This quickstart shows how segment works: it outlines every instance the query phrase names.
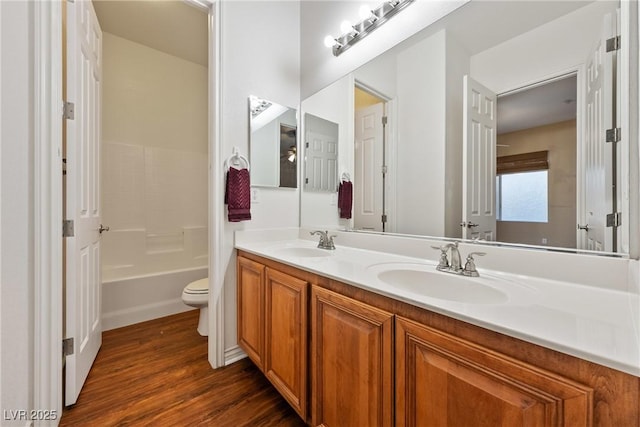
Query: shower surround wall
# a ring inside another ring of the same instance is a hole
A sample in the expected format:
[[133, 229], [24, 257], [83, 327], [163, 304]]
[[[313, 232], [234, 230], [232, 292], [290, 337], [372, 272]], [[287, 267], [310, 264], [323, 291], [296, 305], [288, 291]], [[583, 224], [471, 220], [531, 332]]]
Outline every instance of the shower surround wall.
[[207, 225], [208, 150], [207, 117], [207, 67], [159, 51], [104, 32], [103, 49], [103, 74], [102, 185], [103, 223], [110, 226], [110, 231], [103, 234], [102, 278], [103, 286], [103, 329], [110, 329], [190, 309], [181, 302], [181, 292], [186, 283], [207, 276], [208, 250]]

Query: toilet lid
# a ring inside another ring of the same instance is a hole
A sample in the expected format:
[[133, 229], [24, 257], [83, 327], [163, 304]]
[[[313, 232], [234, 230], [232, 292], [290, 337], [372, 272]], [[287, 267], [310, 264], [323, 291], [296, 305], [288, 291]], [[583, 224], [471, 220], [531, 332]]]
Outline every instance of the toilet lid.
[[190, 283], [185, 287], [184, 292], [191, 294], [203, 294], [208, 293], [209, 287], [209, 282], [208, 278], [204, 278]]

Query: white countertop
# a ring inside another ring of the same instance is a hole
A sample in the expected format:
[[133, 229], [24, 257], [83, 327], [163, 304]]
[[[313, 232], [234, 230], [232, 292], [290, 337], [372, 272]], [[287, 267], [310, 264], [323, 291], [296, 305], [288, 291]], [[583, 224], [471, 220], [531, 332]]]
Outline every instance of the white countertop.
[[377, 277], [385, 264], [433, 266], [434, 273], [451, 277], [449, 273], [435, 272], [435, 262], [419, 258], [337, 245], [337, 249], [319, 257], [296, 256], [294, 251], [282, 251], [285, 247], [315, 249], [316, 242], [286, 236], [286, 240], [241, 238], [236, 240], [235, 248], [330, 278], [460, 320], [631, 374], [640, 377], [640, 302], [638, 293], [596, 287], [484, 269], [478, 266], [481, 277], [479, 283], [493, 288], [507, 297], [497, 302], [466, 303], [426, 296], [389, 285]]

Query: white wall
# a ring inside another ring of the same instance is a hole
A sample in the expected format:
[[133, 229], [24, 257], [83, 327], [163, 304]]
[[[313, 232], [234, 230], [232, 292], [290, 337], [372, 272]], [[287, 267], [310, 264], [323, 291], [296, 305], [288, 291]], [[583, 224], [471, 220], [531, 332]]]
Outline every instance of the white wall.
[[[343, 172], [348, 172], [353, 179], [355, 166], [353, 142], [354, 138], [354, 93], [353, 78], [349, 74], [326, 88], [303, 101], [301, 105], [302, 119], [304, 124], [304, 115], [308, 113], [318, 117], [338, 124], [338, 179], [340, 179]], [[337, 204], [337, 192], [324, 192], [302, 191], [301, 198], [301, 214], [302, 226], [320, 229], [327, 229], [348, 226], [352, 220], [339, 219]], [[305, 135], [307, 131], [303, 124], [303, 131]]]
[[463, 129], [463, 77], [470, 73], [470, 58], [469, 54], [456, 39], [447, 32], [446, 37], [446, 144], [445, 150], [446, 164], [444, 180], [445, 186], [445, 212], [444, 237], [462, 237], [462, 231], [460, 225], [462, 218], [462, 201], [463, 195], [462, 191]]
[[471, 60], [471, 74], [473, 78], [497, 93], [515, 89], [568, 71], [585, 62], [591, 48], [595, 46], [596, 40], [600, 37], [604, 13], [615, 11], [619, 2], [607, 1], [598, 1], [575, 11], [473, 56]]
[[444, 192], [443, 179], [445, 172], [445, 161], [446, 111], [444, 107], [446, 100], [446, 58], [445, 31], [440, 32], [412, 46], [397, 55], [398, 131], [397, 162], [398, 171], [396, 195], [397, 211], [397, 233], [439, 236], [444, 235]]
[[314, 0], [301, 2], [300, 24], [303, 30], [300, 37], [301, 51], [301, 98], [306, 98], [326, 86], [356, 69], [378, 55], [464, 4], [468, 0], [418, 0], [366, 37], [366, 41], [360, 42], [338, 57], [334, 57], [330, 48], [326, 48], [323, 43], [326, 35], [341, 36], [340, 23], [344, 20], [349, 20], [354, 23], [359, 20], [359, 9], [362, 3], [347, 0], [331, 1]]
[[353, 74], [356, 81], [365, 85], [390, 98], [395, 98], [397, 95], [397, 80], [396, 75], [397, 65], [395, 52], [387, 52], [355, 70]]
[[[128, 281], [129, 288], [111, 283], [122, 278], [206, 266], [208, 257], [208, 208], [207, 201], [208, 179], [208, 71], [206, 67], [105, 32], [103, 36], [102, 163], [102, 189], [103, 223], [111, 228], [102, 238], [103, 317], [108, 320], [125, 309], [135, 312], [130, 295], [141, 290], [131, 289], [142, 285], [138, 281]], [[176, 280], [165, 294], [171, 296], [171, 303], [178, 299], [186, 282]], [[143, 311], [145, 305], [156, 304], [161, 293], [146, 293], [148, 300], [137, 303]], [[155, 311], [161, 316], [176, 312], [167, 299], [168, 311]], [[128, 324], [123, 320], [117, 326]]]
[[[247, 108], [247, 99], [250, 94], [288, 106], [297, 106], [300, 101], [300, 3], [287, 1], [239, 1], [220, 2], [221, 41], [220, 64], [221, 151], [223, 158], [216, 160], [221, 163], [231, 154], [234, 146], [239, 148], [241, 154], [248, 155], [249, 122]], [[224, 273], [224, 298], [225, 348], [230, 349], [236, 346], [236, 287], [235, 254], [233, 242], [233, 231], [240, 229], [286, 227], [297, 227], [299, 223], [298, 189], [276, 189], [260, 188], [259, 193], [259, 203], [251, 203], [252, 220], [239, 223], [229, 223], [226, 219], [226, 209], [218, 203], [219, 209], [225, 209], [222, 227], [222, 256]], [[215, 179], [217, 185], [222, 185], [222, 177]], [[213, 283], [214, 288], [222, 284]]]
[[[0, 239], [2, 270], [0, 274], [1, 352], [1, 410], [30, 410], [33, 403], [33, 307], [34, 303], [33, 192], [33, 105], [32, 101], [33, 37], [31, 22], [33, 14], [33, 4], [29, 2], [4, 2], [0, 3], [0, 60], [3, 65], [0, 78], [1, 106], [2, 115], [0, 125], [2, 153], [0, 168], [2, 174], [0, 178], [2, 199], [0, 215], [2, 232]], [[13, 422], [2, 420], [2, 425], [28, 425], [25, 421]]]
[[[207, 210], [207, 128], [207, 68], [202, 66], [104, 32], [103, 43], [104, 82], [103, 99], [103, 158], [102, 179], [103, 221], [111, 227], [111, 231], [103, 236], [103, 253], [105, 264], [113, 264], [127, 242], [117, 237], [118, 231], [129, 230], [145, 230], [147, 234], [181, 234], [186, 227], [203, 227], [201, 232], [206, 242]], [[157, 241], [146, 241], [151, 247]], [[139, 250], [144, 254], [144, 245]]]

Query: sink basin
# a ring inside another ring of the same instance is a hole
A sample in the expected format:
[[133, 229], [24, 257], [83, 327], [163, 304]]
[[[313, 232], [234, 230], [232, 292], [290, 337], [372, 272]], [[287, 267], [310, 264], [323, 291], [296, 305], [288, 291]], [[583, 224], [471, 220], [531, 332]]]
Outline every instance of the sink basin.
[[507, 294], [496, 288], [489, 286], [484, 278], [475, 278], [436, 271], [435, 266], [418, 264], [402, 264], [395, 266], [391, 265], [383, 266], [376, 266], [377, 276], [381, 281], [394, 288], [425, 296], [439, 299], [472, 304], [494, 304], [505, 303], [508, 299]]
[[322, 249], [305, 247], [287, 247], [274, 250], [278, 255], [305, 258], [326, 257], [330, 255], [332, 251]]

